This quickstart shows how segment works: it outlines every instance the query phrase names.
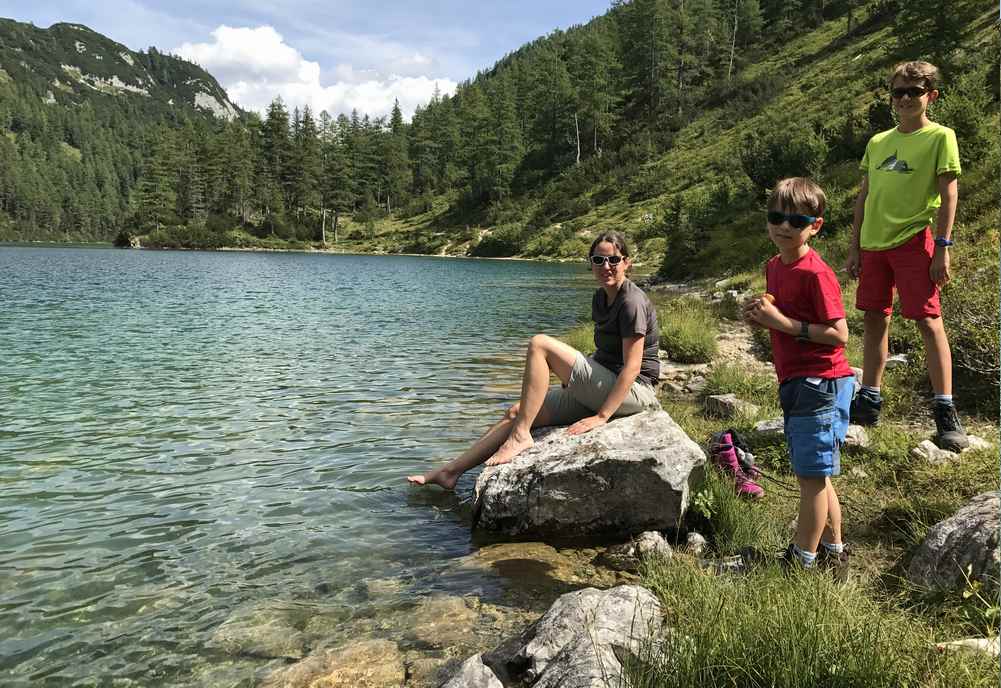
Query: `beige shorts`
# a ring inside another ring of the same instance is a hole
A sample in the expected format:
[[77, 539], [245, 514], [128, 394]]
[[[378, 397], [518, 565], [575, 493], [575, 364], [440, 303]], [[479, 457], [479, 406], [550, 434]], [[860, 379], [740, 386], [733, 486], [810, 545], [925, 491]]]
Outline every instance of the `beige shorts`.
[[[569, 425], [583, 418], [593, 416], [603, 403], [616, 383], [617, 375], [592, 359], [578, 352], [571, 372], [570, 379], [565, 387], [553, 387], [547, 394], [543, 407], [550, 417], [552, 425]], [[632, 385], [626, 397], [613, 415], [615, 417], [632, 415], [650, 407], [659, 408], [659, 403], [654, 389], [637, 379]]]

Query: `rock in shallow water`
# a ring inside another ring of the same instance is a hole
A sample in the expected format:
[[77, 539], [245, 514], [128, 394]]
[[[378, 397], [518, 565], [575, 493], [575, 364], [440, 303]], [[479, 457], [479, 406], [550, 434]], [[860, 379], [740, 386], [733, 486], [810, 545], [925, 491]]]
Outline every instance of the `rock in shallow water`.
[[235, 610], [225, 622], [216, 629], [208, 644], [232, 655], [245, 655], [268, 658], [282, 658], [297, 659], [304, 656], [306, 648], [306, 636], [297, 628], [304, 620], [304, 611], [289, 604], [278, 602], [264, 602], [244, 606]]
[[508, 464], [484, 469], [476, 483], [474, 527], [514, 535], [536, 535], [547, 538], [588, 535], [628, 536], [642, 531], [676, 528], [688, 505], [690, 486], [702, 479], [706, 456], [664, 410], [655, 410], [617, 419], [584, 435], [571, 436], [562, 428], [546, 428], [534, 434], [537, 443]]
[[314, 653], [301, 661], [272, 673], [261, 684], [261, 688], [397, 688], [404, 683], [406, 676], [404, 657], [395, 643], [385, 640], [369, 640], [352, 643], [338, 648], [322, 650]]

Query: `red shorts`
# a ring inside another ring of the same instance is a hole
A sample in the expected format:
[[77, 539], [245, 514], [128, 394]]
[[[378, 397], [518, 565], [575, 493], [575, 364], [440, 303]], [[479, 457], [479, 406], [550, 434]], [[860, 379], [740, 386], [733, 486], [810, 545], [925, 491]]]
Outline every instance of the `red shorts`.
[[894, 286], [899, 294], [902, 316], [913, 321], [929, 317], [940, 317], [941, 311], [939, 288], [931, 279], [929, 271], [935, 243], [929, 226], [901, 245], [890, 249], [878, 251], [861, 250], [861, 271], [856, 297], [856, 308], [865, 311], [880, 311], [888, 317], [892, 312]]

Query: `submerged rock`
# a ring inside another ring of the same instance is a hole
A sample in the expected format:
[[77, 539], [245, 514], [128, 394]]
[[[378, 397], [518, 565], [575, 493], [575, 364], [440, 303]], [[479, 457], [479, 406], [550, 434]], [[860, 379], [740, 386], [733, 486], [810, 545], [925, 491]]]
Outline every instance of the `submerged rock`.
[[403, 685], [406, 677], [403, 655], [395, 643], [385, 640], [367, 640], [353, 643], [337, 648], [321, 650], [310, 655], [301, 661], [273, 672], [261, 684], [261, 688], [398, 688]]
[[612, 421], [590, 432], [573, 437], [562, 428], [546, 428], [534, 434], [536, 444], [508, 464], [485, 469], [477, 480], [475, 494], [474, 527], [514, 535], [537, 535], [549, 538], [586, 535], [628, 536], [642, 531], [676, 528], [688, 505], [691, 485], [702, 480], [705, 461], [703, 452], [664, 410], [652, 410]]
[[412, 614], [413, 623], [406, 635], [424, 646], [439, 648], [455, 646], [467, 641], [471, 635], [479, 617], [478, 606], [478, 601], [473, 598], [466, 598], [441, 595], [436, 595], [422, 600]]
[[303, 610], [287, 603], [269, 601], [242, 606], [234, 611], [226, 621], [218, 627], [208, 644], [232, 655], [246, 655], [268, 658], [283, 658], [296, 659], [304, 657], [308, 638], [298, 628], [305, 621]]
[[966, 586], [967, 575], [971, 581], [979, 581], [995, 596], [998, 589], [999, 561], [999, 502], [1001, 491], [990, 491], [975, 497], [951, 517], [940, 522], [931, 528], [908, 569], [908, 577], [913, 583], [935, 589], [960, 590]]

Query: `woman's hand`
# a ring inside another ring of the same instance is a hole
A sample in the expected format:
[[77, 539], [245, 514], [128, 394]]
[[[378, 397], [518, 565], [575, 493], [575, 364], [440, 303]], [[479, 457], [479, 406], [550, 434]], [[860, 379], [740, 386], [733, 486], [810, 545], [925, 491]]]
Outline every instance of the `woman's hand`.
[[579, 420], [568, 428], [567, 432], [571, 435], [579, 435], [590, 431], [607, 423], [607, 419], [601, 417], [596, 415]]

